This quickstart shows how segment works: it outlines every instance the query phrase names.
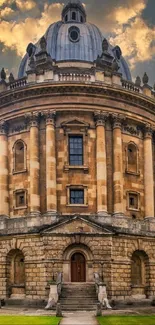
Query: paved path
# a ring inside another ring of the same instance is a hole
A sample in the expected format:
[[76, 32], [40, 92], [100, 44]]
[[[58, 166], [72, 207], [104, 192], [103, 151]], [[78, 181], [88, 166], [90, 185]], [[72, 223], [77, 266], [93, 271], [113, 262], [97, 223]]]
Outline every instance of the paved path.
[[64, 316], [61, 322], [60, 321], [60, 325], [98, 325], [98, 323], [93, 313], [91, 312], [74, 312], [72, 313], [64, 313], [63, 316]]

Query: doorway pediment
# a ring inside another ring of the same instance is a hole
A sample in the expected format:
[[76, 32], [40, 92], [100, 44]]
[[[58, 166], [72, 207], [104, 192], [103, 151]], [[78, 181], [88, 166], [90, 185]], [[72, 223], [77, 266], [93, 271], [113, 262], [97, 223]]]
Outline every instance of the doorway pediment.
[[64, 221], [63, 219], [59, 222], [58, 223], [51, 226], [42, 232], [44, 233], [48, 233], [53, 234], [51, 233], [70, 234], [95, 234], [112, 235], [113, 233], [112, 231], [103, 226], [99, 225], [93, 221], [87, 219], [87, 218], [79, 216], [78, 216], [71, 217], [67, 217], [69, 218], [64, 217]]

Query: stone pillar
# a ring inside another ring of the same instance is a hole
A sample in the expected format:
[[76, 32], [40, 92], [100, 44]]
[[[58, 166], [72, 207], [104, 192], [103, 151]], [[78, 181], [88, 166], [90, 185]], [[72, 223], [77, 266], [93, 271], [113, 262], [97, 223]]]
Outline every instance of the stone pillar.
[[154, 183], [153, 164], [153, 159], [152, 142], [152, 138], [153, 130], [152, 130], [150, 125], [146, 125], [145, 129], [144, 138], [144, 179], [145, 205], [145, 217], [154, 217]]
[[106, 155], [106, 144], [105, 129], [105, 125], [108, 114], [106, 113], [98, 112], [100, 113], [95, 113], [96, 127], [96, 137], [97, 135], [96, 144], [96, 163], [97, 183], [97, 214], [100, 215], [107, 215], [107, 176]]
[[124, 210], [123, 207], [123, 165], [122, 146], [122, 129], [121, 131], [122, 125], [122, 119], [123, 117], [119, 114], [114, 114], [112, 115], [113, 119], [113, 182], [114, 202], [114, 215], [123, 215]]
[[40, 184], [39, 180], [40, 174], [39, 150], [39, 117], [38, 113], [32, 113], [30, 119], [30, 214], [32, 215], [36, 215], [40, 214]]
[[57, 210], [57, 201], [56, 180], [56, 158], [55, 137], [55, 112], [48, 112], [46, 115], [46, 186], [47, 212], [49, 214], [56, 214]]
[[9, 216], [9, 196], [8, 177], [8, 173], [9, 175], [8, 168], [8, 145], [7, 130], [7, 126], [5, 122], [6, 121], [1, 121], [0, 124], [0, 216]]

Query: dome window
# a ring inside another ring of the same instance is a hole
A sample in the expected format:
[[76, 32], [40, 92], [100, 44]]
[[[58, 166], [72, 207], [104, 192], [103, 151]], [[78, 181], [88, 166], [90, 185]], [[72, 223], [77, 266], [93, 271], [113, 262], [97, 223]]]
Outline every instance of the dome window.
[[82, 24], [83, 22], [83, 17], [81, 15], [80, 20]]
[[78, 27], [74, 26], [72, 26], [69, 30], [69, 37], [70, 41], [74, 42], [78, 42], [80, 38], [80, 31]]
[[73, 12], [72, 15], [72, 20], [76, 20], [76, 12]]
[[65, 18], [65, 22], [69, 21], [68, 20], [68, 15], [66, 15]]

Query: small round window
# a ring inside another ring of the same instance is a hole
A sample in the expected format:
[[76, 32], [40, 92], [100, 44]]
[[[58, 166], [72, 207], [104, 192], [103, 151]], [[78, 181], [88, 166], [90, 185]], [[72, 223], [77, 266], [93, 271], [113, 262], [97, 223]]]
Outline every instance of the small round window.
[[80, 38], [80, 31], [78, 27], [74, 26], [73, 26], [69, 28], [69, 37], [70, 41], [74, 42], [78, 42]]

